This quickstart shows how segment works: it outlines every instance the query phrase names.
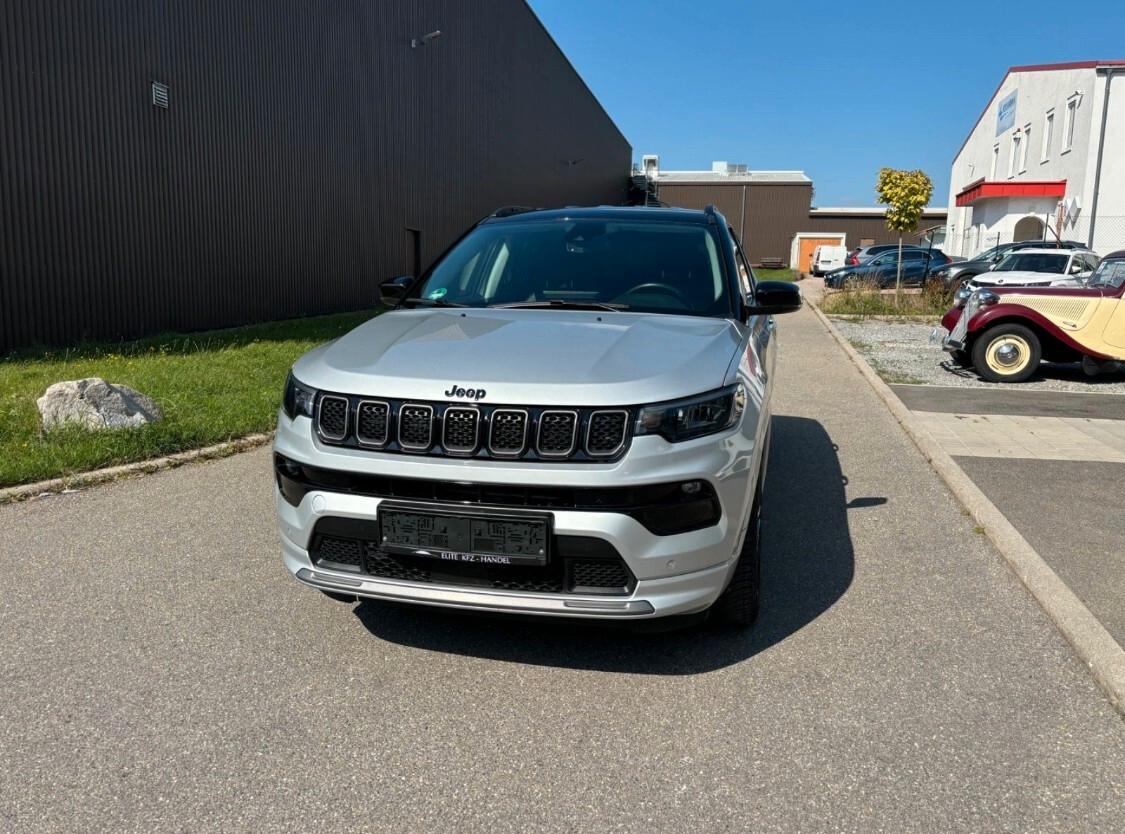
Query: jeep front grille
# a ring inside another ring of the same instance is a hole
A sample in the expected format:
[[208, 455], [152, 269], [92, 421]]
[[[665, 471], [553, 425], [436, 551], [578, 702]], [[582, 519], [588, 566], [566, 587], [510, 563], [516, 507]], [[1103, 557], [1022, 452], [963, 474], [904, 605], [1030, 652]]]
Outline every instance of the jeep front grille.
[[320, 402], [318, 412], [318, 429], [323, 439], [331, 441], [341, 441], [347, 436], [348, 430], [349, 402], [347, 398], [339, 396], [325, 395]]
[[398, 438], [399, 444], [404, 450], [423, 451], [429, 450], [432, 444], [433, 407], [428, 405], [406, 404], [399, 409]]
[[612, 457], [621, 447], [625, 441], [628, 412], [621, 410], [595, 411], [590, 417], [587, 424], [586, 449], [591, 456], [600, 457]]
[[573, 411], [544, 411], [540, 417], [538, 435], [537, 448], [540, 455], [546, 457], [567, 457], [575, 450], [575, 438], [577, 426], [577, 413]]
[[407, 401], [325, 393], [317, 401], [315, 426], [321, 443], [377, 452], [560, 462], [608, 462], [623, 455], [630, 441], [635, 414], [631, 409], [559, 408]]
[[365, 400], [359, 403], [357, 411], [356, 430], [357, 439], [362, 445], [383, 446], [389, 438], [389, 404], [385, 402]]
[[476, 409], [464, 407], [450, 407], [445, 410], [443, 415], [442, 446], [448, 452], [455, 454], [471, 454], [476, 450], [479, 432], [479, 413]]
[[526, 447], [526, 443], [528, 423], [528, 412], [524, 410], [510, 409], [497, 409], [492, 412], [490, 423], [490, 430], [488, 448], [493, 455], [505, 457], [513, 457], [522, 454]]

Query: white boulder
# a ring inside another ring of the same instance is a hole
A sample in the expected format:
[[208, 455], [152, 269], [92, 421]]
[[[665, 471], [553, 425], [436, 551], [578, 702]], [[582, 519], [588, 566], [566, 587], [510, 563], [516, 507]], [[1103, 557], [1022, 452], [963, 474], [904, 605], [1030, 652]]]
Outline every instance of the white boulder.
[[159, 405], [149, 397], [127, 386], [110, 383], [97, 376], [83, 379], [66, 381], [52, 384], [37, 401], [44, 431], [49, 431], [59, 426], [73, 424], [96, 430], [136, 427], [163, 419], [163, 413]]

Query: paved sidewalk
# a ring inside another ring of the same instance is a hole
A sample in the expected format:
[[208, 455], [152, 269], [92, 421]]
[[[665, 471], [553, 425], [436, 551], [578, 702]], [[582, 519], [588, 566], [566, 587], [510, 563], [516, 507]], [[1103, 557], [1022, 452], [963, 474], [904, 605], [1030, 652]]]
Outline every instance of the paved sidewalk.
[[914, 413], [923, 427], [953, 456], [1017, 458], [1125, 463], [1125, 421], [1086, 418], [1038, 417], [1029, 416], [961, 413], [940, 413], [919, 411]]
[[891, 387], [924, 427], [992, 501], [1121, 644], [1125, 645], [1125, 492], [1125, 400], [1121, 395], [1038, 392], [998, 385], [987, 391], [899, 385]]
[[0, 656], [0, 829], [20, 832], [127, 831], [635, 831], [1115, 832], [1125, 830], [1125, 726], [1042, 611], [952, 498], [880, 401], [809, 311], [781, 318], [774, 440], [767, 487], [763, 611], [749, 634], [707, 630], [643, 637], [557, 624], [485, 619], [377, 604], [345, 607], [296, 584], [281, 568], [273, 517], [268, 449], [0, 510], [0, 625], [6, 638]]

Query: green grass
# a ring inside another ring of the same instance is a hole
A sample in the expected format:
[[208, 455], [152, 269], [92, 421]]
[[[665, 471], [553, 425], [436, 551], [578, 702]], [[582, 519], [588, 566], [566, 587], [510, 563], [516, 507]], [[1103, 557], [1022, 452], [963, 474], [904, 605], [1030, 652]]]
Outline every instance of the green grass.
[[759, 280], [790, 281], [788, 282], [797, 281], [797, 274], [794, 270], [788, 269], [773, 269], [757, 268], [753, 270], [755, 278]]
[[[255, 325], [188, 335], [174, 334], [115, 344], [86, 344], [63, 350], [22, 350], [0, 361], [0, 488], [182, 451], [272, 429], [286, 374], [293, 361], [312, 346], [345, 333], [374, 314], [367, 311]], [[95, 432], [72, 427], [41, 435], [36, 400], [54, 382], [93, 376], [128, 385], [154, 398], [164, 408], [165, 420], [135, 429]]]
[[921, 292], [903, 292], [897, 300], [893, 292], [881, 292], [875, 284], [861, 284], [848, 288], [828, 292], [819, 304], [825, 314], [871, 316], [922, 315], [942, 316], [952, 305], [952, 294], [940, 287], [928, 287]]

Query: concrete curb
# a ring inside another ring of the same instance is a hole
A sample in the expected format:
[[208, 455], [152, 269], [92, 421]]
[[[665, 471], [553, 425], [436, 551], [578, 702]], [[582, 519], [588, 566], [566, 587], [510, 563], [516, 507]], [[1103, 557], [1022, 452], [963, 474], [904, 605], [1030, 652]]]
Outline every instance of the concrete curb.
[[833, 317], [849, 321], [868, 321], [887, 322], [891, 323], [898, 322], [916, 323], [917, 322], [927, 323], [932, 322], [936, 324], [940, 321], [940, 316], [930, 315], [876, 315], [854, 314], [842, 314], [832, 313]]
[[190, 462], [220, 458], [259, 447], [271, 441], [272, 433], [252, 435], [202, 448], [138, 462], [91, 471], [29, 484], [0, 489], [0, 505], [29, 499], [44, 494], [56, 493], [103, 483], [114, 480], [178, 467]]
[[948, 454], [917, 422], [913, 415], [866, 361], [836, 329], [815, 303], [810, 302], [809, 306], [829, 333], [843, 349], [931, 465], [1004, 557], [1011, 568], [1061, 632], [1088, 668], [1117, 711], [1125, 717], [1125, 651], [1075, 594]]

